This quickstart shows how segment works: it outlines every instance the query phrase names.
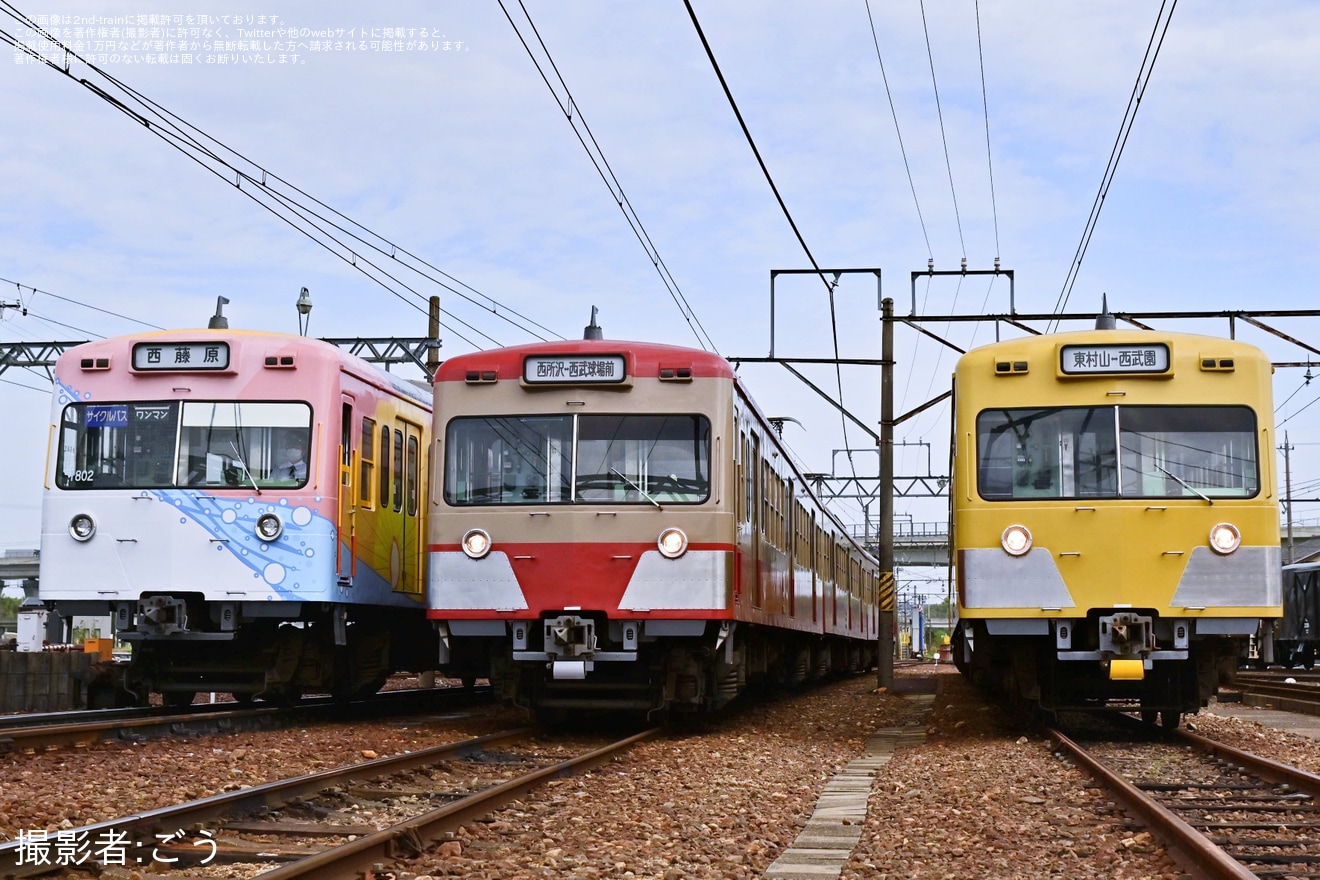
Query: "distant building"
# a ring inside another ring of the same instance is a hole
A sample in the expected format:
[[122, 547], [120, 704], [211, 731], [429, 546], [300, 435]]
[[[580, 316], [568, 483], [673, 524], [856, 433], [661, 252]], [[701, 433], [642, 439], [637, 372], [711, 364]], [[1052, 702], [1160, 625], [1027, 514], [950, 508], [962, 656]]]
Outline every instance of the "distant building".
[[1290, 558], [1286, 533], [1283, 539], [1283, 551], [1282, 558], [1285, 564], [1293, 564], [1320, 561], [1320, 536], [1299, 538], [1294, 541]]

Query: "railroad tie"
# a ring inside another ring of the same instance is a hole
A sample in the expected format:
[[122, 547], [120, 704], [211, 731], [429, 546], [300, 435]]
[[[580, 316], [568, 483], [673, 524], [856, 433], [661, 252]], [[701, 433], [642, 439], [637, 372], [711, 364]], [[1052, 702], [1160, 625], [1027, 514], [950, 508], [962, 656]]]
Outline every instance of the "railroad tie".
[[881, 769], [889, 762], [896, 748], [918, 744], [925, 739], [924, 724], [934, 702], [934, 695], [912, 694], [904, 697], [914, 710], [909, 726], [876, 729], [868, 739], [862, 754], [847, 765], [827, 783], [806, 826], [796, 839], [766, 871], [763, 880], [821, 880], [838, 877], [860, 839], [867, 812], [870, 790]]

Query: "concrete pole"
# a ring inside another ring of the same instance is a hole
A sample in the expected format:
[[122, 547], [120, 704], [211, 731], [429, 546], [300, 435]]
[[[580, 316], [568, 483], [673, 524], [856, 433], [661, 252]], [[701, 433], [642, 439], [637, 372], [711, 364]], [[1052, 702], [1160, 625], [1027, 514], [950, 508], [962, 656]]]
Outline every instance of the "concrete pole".
[[896, 614], [896, 594], [894, 574], [893, 523], [893, 377], [894, 346], [893, 341], [893, 298], [885, 298], [882, 302], [882, 360], [880, 454], [880, 496], [879, 519], [877, 524], [881, 583], [879, 602], [878, 653], [879, 657], [877, 681], [879, 687], [892, 688], [894, 681], [894, 653]]
[[1285, 440], [1283, 449], [1285, 460], [1285, 497], [1287, 501], [1287, 537], [1288, 543], [1287, 564], [1293, 564], [1294, 558], [1293, 510], [1291, 497], [1290, 455], [1291, 447], [1287, 431], [1285, 433]]

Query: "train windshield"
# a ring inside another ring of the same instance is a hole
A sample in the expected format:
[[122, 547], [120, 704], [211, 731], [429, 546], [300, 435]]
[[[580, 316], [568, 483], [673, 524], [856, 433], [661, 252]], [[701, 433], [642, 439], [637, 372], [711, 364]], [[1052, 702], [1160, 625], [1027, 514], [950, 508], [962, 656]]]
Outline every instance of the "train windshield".
[[447, 425], [445, 499], [451, 505], [576, 503], [647, 504], [704, 502], [710, 495], [710, 421], [702, 415], [596, 415], [468, 417], [454, 419]]
[[1105, 406], [1099, 407], [992, 409], [978, 414], [978, 485], [981, 496], [989, 500], [1128, 497], [1132, 498], [1251, 497], [1259, 492], [1260, 483], [1255, 413], [1243, 406]]
[[62, 489], [129, 488], [157, 489], [188, 486], [250, 488], [299, 487], [307, 482], [311, 432], [311, 406], [301, 402], [167, 402], [79, 403], [66, 406], [61, 417], [56, 483]]

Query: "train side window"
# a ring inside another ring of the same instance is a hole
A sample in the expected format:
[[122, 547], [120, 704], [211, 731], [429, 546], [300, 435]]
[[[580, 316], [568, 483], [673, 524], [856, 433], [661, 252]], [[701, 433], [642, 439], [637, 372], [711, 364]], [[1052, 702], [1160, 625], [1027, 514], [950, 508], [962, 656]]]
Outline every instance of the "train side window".
[[410, 433], [407, 439], [407, 510], [408, 516], [416, 516], [418, 511], [419, 463], [419, 450], [417, 437]]
[[[353, 411], [351, 402], [344, 402], [341, 409], [342, 413], [341, 424], [341, 441], [342, 463], [343, 467], [350, 467], [352, 462], [352, 419]], [[345, 486], [350, 482], [351, 476], [346, 474], [341, 478]]]
[[375, 456], [375, 436], [376, 422], [372, 419], [364, 417], [362, 421], [360, 451], [360, 500], [365, 510], [373, 507], [372, 496]]
[[792, 547], [789, 542], [788, 485], [781, 477], [778, 481], [777, 499], [778, 503], [777, 517], [780, 542], [780, 547], [787, 552]]
[[380, 448], [379, 505], [382, 510], [389, 508], [391, 478], [390, 457], [390, 430], [388, 426], [382, 426], [380, 432]]
[[773, 530], [774, 534], [773, 539], [776, 546], [781, 549], [783, 548], [783, 516], [782, 505], [783, 483], [779, 476], [772, 471], [773, 480], [772, 504], [774, 516]]
[[739, 489], [737, 493], [737, 521], [741, 523], [747, 521], [749, 516], [748, 498], [746, 488], [748, 480], [747, 476], [749, 464], [748, 453], [748, 440], [746, 432], [742, 432], [740, 439], [739, 460], [737, 466], [737, 482]]
[[402, 431], [395, 429], [394, 433], [393, 478], [393, 508], [395, 512], [401, 512], [403, 508], [404, 480], [404, 444]]

